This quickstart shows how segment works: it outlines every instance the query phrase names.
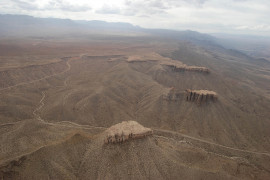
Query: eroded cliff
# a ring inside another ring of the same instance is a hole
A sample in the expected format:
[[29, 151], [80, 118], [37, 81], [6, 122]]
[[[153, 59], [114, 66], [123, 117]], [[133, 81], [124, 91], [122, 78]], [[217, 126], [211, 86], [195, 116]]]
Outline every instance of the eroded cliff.
[[146, 128], [141, 125], [135, 121], [124, 121], [122, 122], [112, 126], [105, 131], [104, 143], [106, 144], [113, 143], [121, 143], [129, 140], [132, 139], [144, 138], [145, 137], [153, 134], [153, 132], [150, 128]]
[[199, 104], [211, 101], [213, 102], [217, 101], [217, 93], [213, 91], [205, 90], [193, 90], [187, 89], [186, 92], [186, 100], [188, 101], [195, 102]]

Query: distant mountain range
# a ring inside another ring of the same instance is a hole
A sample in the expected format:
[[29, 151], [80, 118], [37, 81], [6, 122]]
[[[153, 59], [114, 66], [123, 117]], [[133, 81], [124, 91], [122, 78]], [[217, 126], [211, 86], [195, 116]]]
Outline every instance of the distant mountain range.
[[102, 33], [106, 31], [116, 32], [117, 31], [133, 31], [140, 28], [127, 23], [120, 23], [122, 22], [113, 23], [102, 21], [90, 21], [76, 20], [78, 21], [68, 19], [46, 18], [37, 18], [25, 15], [0, 15], [0, 36], [42, 36], [52, 36], [72, 34], [77, 33], [81, 33], [85, 34], [90, 33]]
[[94, 37], [91, 35], [100, 35], [105, 38], [109, 35], [111, 39], [112, 36], [152, 36], [155, 38], [162, 38], [187, 41], [196, 43], [204, 47], [209, 46], [212, 48], [224, 47], [227, 49], [234, 49], [253, 57], [270, 59], [270, 55], [269, 51], [270, 45], [270, 39], [262, 37], [244, 36], [220, 34], [215, 34], [211, 35], [189, 30], [183, 31], [164, 29], [148, 29], [133, 25], [129, 23], [119, 22], [110, 22], [95, 20], [90, 21], [82, 20], [76, 20], [52, 18], [39, 18], [26, 15], [0, 15], [0, 38], [12, 38], [10, 37], [19, 38], [47, 38], [76, 37]]
[[181, 31], [162, 29], [147, 29], [136, 26], [129, 23], [117, 22], [108, 22], [95, 20], [91, 21], [79, 20], [62, 19], [52, 18], [38, 18], [30, 16], [24, 15], [0, 15], [0, 37], [20, 37], [39, 36], [43, 37], [50, 36], [59, 36], [85, 34], [111, 34], [127, 36], [134, 35], [148, 35], [159, 36], [167, 38], [190, 40], [205, 41], [211, 42], [215, 40], [215, 38], [209, 35], [200, 33], [193, 31]]

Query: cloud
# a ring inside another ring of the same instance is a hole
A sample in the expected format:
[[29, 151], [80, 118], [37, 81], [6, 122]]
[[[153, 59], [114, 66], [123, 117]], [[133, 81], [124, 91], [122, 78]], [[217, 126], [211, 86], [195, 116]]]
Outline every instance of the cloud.
[[11, 0], [11, 2], [13, 2], [15, 6], [16, 6], [21, 9], [28, 10], [37, 10], [38, 8], [38, 6], [36, 4], [27, 2], [28, 1], [16, 0]]
[[261, 32], [270, 34], [269, 28], [270, 24], [269, 18], [270, 16], [270, 0], [228, 0], [224, 1], [218, 0], [114, 0], [110, 1], [106, 0], [23, 0], [0, 0], [0, 13], [24, 14], [42, 17], [55, 17], [75, 19], [94, 20], [117, 21], [127, 22], [149, 28], [162, 28], [183, 30], [184, 29], [190, 29], [205, 32], [232, 32], [255, 33], [260, 34]]
[[103, 5], [103, 7], [95, 11], [96, 13], [103, 14], [121, 14], [121, 9], [120, 8], [107, 5]]
[[91, 7], [86, 5], [75, 5], [68, 2], [66, 2], [62, 0], [51, 0], [48, 5], [44, 9], [48, 10], [52, 10], [53, 9], [65, 11], [78, 12], [82, 12], [91, 10]]
[[164, 2], [163, 0], [144, 0], [146, 1], [140, 0], [136, 0], [134, 1], [130, 0], [126, 0], [125, 3], [126, 6], [129, 7], [147, 8], [160, 9], [166, 9], [168, 8]]
[[270, 31], [270, 25], [264, 24], [258, 24], [260, 25], [253, 26], [249, 26], [245, 25], [241, 26], [236, 26], [235, 29], [238, 30], [246, 30], [251, 31], [249, 30], [254, 31]]
[[140, 16], [140, 17], [144, 16], [148, 16], [148, 17], [154, 14], [161, 14], [166, 13], [166, 9], [170, 8], [166, 6], [163, 1], [155, 0], [145, 0], [147, 1], [139, 0], [132, 1], [130, 0], [125, 0], [121, 7], [117, 6], [113, 6], [111, 5], [105, 4], [99, 9], [95, 11], [96, 13], [103, 14], [117, 14], [125, 16]]
[[22, 10], [31, 11], [36, 11], [53, 10], [57, 10], [75, 12], [82, 12], [91, 10], [91, 7], [87, 5], [76, 5], [72, 4], [67, 1], [61, 0], [52, 0], [48, 1], [45, 5], [41, 6], [40, 6], [38, 1], [34, 0], [10, 0], [11, 3], [18, 8]]

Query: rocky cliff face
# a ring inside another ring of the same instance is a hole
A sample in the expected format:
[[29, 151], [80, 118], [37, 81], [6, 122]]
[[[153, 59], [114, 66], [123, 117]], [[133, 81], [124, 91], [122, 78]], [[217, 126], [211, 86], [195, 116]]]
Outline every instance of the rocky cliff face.
[[171, 69], [173, 70], [171, 71], [180, 72], [188, 71], [199, 72], [206, 73], [206, 74], [210, 73], [209, 69], [208, 69], [204, 67], [190, 66], [184, 65], [186, 64], [181, 65], [167, 64], [163, 64], [167, 66]]
[[179, 72], [187, 71], [198, 72], [206, 73], [206, 74], [210, 73], [209, 69], [204, 67], [194, 66], [189, 66], [185, 64], [180, 61], [172, 60], [171, 58], [163, 57], [156, 53], [150, 53], [148, 54], [132, 55], [128, 56], [127, 60], [126, 61], [130, 63], [139, 62], [150, 62], [148, 61], [156, 62], [161, 65], [169, 67], [172, 71]]
[[213, 91], [203, 90], [193, 90], [187, 89], [186, 92], [186, 100], [188, 101], [195, 102], [199, 104], [211, 101], [214, 102], [217, 100], [217, 93]]
[[123, 121], [123, 122], [112, 126], [105, 131], [106, 136], [105, 134], [104, 143], [106, 144], [121, 143], [132, 139], [143, 138], [145, 137], [153, 134], [153, 132], [150, 128], [146, 128], [141, 125], [135, 121]]
[[213, 91], [203, 90], [193, 90], [187, 89], [186, 92], [186, 100], [189, 101], [195, 102], [199, 104], [206, 102], [213, 101], [214, 103], [217, 99], [217, 93]]

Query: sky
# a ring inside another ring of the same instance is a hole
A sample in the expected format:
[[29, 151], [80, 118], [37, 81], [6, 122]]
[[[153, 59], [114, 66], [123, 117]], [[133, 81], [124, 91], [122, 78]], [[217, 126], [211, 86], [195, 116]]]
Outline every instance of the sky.
[[192, 30], [207, 33], [249, 34], [270, 36], [270, 0], [0, 0], [0, 14], [18, 14], [29, 15], [37, 17], [49, 17], [69, 19], [80, 20], [102, 20], [110, 22], [126, 22], [146, 28], [156, 28], [182, 30]]

